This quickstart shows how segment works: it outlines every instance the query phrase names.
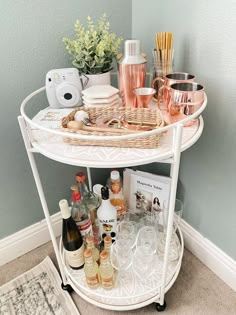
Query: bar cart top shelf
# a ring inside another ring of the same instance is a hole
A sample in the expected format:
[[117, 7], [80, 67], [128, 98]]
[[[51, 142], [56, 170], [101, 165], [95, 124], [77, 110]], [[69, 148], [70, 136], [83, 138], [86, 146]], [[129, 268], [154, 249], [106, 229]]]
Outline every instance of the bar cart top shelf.
[[[33, 152], [38, 152], [53, 160], [67, 164], [76, 166], [102, 168], [108, 168], [132, 166], [146, 164], [159, 161], [170, 163], [172, 162], [173, 152], [173, 133], [176, 126], [183, 121], [156, 130], [157, 133], [163, 132], [161, 138], [159, 147], [152, 149], [123, 148], [115, 147], [87, 146], [80, 146], [68, 144], [63, 141], [63, 137], [68, 134], [59, 130], [59, 128], [52, 127], [48, 127], [48, 124], [42, 123], [40, 119], [40, 112], [35, 116], [32, 119], [27, 116], [25, 109], [27, 102], [37, 94], [43, 91], [46, 88], [41, 88], [28, 96], [23, 102], [21, 106], [21, 113], [30, 127], [31, 131], [31, 143]], [[200, 116], [197, 122], [193, 126], [183, 128], [181, 151], [185, 150], [192, 146], [200, 137], [202, 133], [204, 124], [202, 117]], [[206, 95], [204, 103], [201, 107], [195, 114], [187, 118], [188, 121], [194, 116], [198, 115], [205, 109], [207, 102], [207, 98]], [[61, 112], [61, 118], [74, 109], [59, 110], [51, 109], [49, 110], [52, 111]], [[72, 136], [80, 138], [81, 136], [77, 134]], [[130, 137], [130, 135], [126, 136], [120, 136], [123, 137]], [[92, 137], [96, 139], [96, 135]], [[89, 137], [84, 135], [84, 138]]]

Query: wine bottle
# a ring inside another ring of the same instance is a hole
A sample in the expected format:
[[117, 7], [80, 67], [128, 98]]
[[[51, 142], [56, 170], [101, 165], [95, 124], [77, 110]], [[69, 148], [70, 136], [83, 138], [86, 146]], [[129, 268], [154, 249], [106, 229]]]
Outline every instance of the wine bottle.
[[80, 232], [77, 227], [75, 222], [72, 218], [71, 216], [71, 212], [69, 208], [67, 200], [63, 199], [59, 201], [59, 205], [62, 215], [63, 220], [62, 221], [62, 241], [66, 257], [66, 260], [70, 267], [74, 269], [79, 269], [83, 268], [84, 262], [84, 248], [83, 239]]
[[99, 230], [100, 238], [103, 240], [105, 236], [109, 235], [110, 236], [111, 236], [114, 240], [116, 236], [117, 216], [117, 212], [115, 207], [110, 203], [109, 196], [109, 191], [108, 187], [104, 186], [101, 189], [102, 201], [101, 205], [98, 209], [97, 215], [99, 224]]

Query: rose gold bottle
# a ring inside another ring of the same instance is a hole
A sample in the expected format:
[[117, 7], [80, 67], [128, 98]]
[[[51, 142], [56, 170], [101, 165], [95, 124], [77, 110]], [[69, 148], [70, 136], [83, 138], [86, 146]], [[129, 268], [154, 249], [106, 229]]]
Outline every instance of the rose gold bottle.
[[124, 53], [122, 57], [118, 61], [118, 75], [119, 87], [122, 99], [123, 105], [127, 107], [137, 107], [136, 97], [134, 93], [134, 89], [144, 87], [145, 83], [146, 71], [146, 62], [145, 58], [141, 55], [140, 40], [126, 40], [124, 47]]

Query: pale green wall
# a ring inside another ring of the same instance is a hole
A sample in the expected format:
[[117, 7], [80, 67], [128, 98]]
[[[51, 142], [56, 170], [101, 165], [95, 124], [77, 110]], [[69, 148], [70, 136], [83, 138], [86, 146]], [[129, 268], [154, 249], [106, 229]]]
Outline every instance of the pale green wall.
[[236, 124], [236, 60], [235, 56], [236, 46], [236, 2], [232, 0], [200, 0], [196, 1], [182, 0], [175, 1], [169, 0], [162, 1], [150, 0], [146, 3], [140, 0], [135, 0], [132, 7], [133, 17], [132, 31], [134, 37], [140, 38], [143, 44], [143, 49], [148, 55], [150, 61], [151, 49], [155, 44], [154, 33], [164, 31], [172, 31], [174, 35], [175, 59], [175, 70], [189, 72], [196, 75], [196, 80], [205, 85], [208, 98], [208, 106], [203, 114], [205, 125], [203, 135], [196, 144], [182, 155], [179, 183], [179, 196], [183, 197], [185, 202], [184, 219], [203, 235], [236, 260], [236, 186], [235, 182], [236, 144], [235, 128]]
[[[106, 12], [109, 17], [112, 30], [126, 38], [131, 37], [131, 1], [123, 0], [118, 1], [112, 0], [69, 0], [49, 0], [19, 1], [9, 0], [0, 0], [0, 36], [1, 40], [0, 51], [0, 95], [1, 109], [0, 142], [1, 149], [0, 160], [0, 239], [44, 218], [33, 178], [26, 154], [17, 120], [19, 113], [20, 104], [29, 93], [44, 85], [46, 72], [52, 69], [71, 66], [69, 58], [65, 52], [62, 36], [71, 36], [73, 32], [75, 19], [79, 18], [83, 20], [89, 15], [96, 17]], [[51, 213], [57, 211], [58, 199], [69, 196], [69, 187], [74, 181], [74, 174], [79, 169], [51, 161], [41, 156], [37, 156], [38, 164], [49, 203]], [[107, 173], [99, 170], [96, 173], [97, 180], [104, 180]]]

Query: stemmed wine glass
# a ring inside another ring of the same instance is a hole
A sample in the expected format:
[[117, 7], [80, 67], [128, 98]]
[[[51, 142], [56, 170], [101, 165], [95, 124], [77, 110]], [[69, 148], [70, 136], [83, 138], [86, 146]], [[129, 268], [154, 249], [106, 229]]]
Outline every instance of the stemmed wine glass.
[[[183, 213], [183, 204], [181, 200], [177, 199], [175, 200], [174, 217], [174, 221], [170, 243], [169, 258], [170, 261], [174, 261], [178, 259], [180, 251], [180, 245], [178, 237], [176, 233], [176, 231]], [[160, 234], [157, 247], [157, 253], [159, 257], [163, 258], [164, 256], [166, 241], [167, 224], [168, 220], [168, 214], [169, 216], [168, 210], [169, 210], [168, 206], [166, 202], [164, 202], [163, 210], [164, 212], [164, 216], [165, 218], [163, 228], [164, 226], [164, 231]]]
[[118, 272], [118, 277], [124, 277], [126, 271], [131, 267], [133, 260], [133, 255], [132, 248], [129, 242], [128, 244], [125, 239], [118, 239], [113, 243], [112, 244], [110, 252], [110, 261], [114, 269], [115, 268]]
[[151, 244], [146, 244], [136, 247], [134, 254], [133, 265], [132, 264], [133, 270], [134, 272], [139, 279], [144, 282], [144, 281], [148, 280], [150, 276], [154, 273], [156, 266], [157, 255], [155, 253], [152, 248]]
[[134, 247], [136, 239], [135, 227], [133, 223], [134, 222], [130, 222], [122, 221], [117, 226], [117, 240], [125, 240], [126, 244], [130, 246], [132, 248]]
[[157, 229], [153, 226], [143, 226], [139, 231], [137, 237], [136, 245], [136, 249], [138, 249], [140, 247], [145, 247], [145, 246], [150, 248], [155, 255], [157, 248]]

